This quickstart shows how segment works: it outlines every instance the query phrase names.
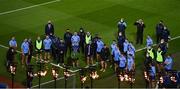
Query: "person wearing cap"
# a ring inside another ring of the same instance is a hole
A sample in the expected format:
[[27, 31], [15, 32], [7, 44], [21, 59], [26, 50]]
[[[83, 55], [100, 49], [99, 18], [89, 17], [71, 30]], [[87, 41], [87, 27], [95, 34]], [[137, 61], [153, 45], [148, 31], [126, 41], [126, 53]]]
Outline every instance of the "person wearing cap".
[[60, 64], [64, 66], [64, 59], [66, 46], [63, 40], [58, 38], [60, 40], [57, 47], [58, 49], [58, 57], [57, 64], [59, 65]]
[[143, 44], [143, 34], [145, 26], [145, 25], [142, 19], [137, 20], [134, 24], [137, 28], [136, 37], [136, 44], [140, 44], [138, 43]]
[[92, 66], [93, 62], [93, 48], [91, 40], [89, 43], [85, 45], [85, 54], [87, 66], [89, 66], [91, 64]]
[[104, 44], [101, 38], [99, 38], [96, 43], [97, 45], [97, 50], [96, 48], [97, 57], [96, 55], [97, 61], [98, 62], [100, 62], [101, 58], [100, 55], [101, 51], [104, 46]]
[[47, 37], [43, 40], [44, 52], [45, 50], [44, 59], [46, 61], [48, 61], [50, 59], [50, 55], [52, 43], [51, 38], [50, 40], [49, 36], [45, 36]]
[[71, 55], [72, 46], [71, 41], [72, 34], [69, 29], [67, 29], [64, 35], [64, 39], [66, 46], [65, 57], [67, 56], [68, 48]]
[[14, 36], [12, 36], [11, 40], [9, 42], [9, 47], [13, 47], [16, 51], [17, 47], [17, 42]]
[[45, 35], [50, 35], [50, 34], [54, 35], [54, 27], [51, 21], [49, 20], [47, 24], [45, 26]]
[[29, 49], [29, 44], [27, 39], [24, 39], [23, 44], [22, 42], [21, 47], [22, 55], [21, 64], [24, 65], [25, 60], [27, 64], [27, 62], [29, 53], [30, 50]]
[[159, 42], [161, 38], [162, 32], [164, 28], [164, 24], [162, 20], [160, 20], [160, 21], [156, 26], [156, 43], [160, 43]]
[[153, 45], [153, 41], [151, 37], [148, 35], [146, 41], [146, 47], [151, 46]]
[[118, 47], [119, 47], [121, 52], [123, 52], [123, 43], [125, 42], [125, 38], [126, 37], [122, 36], [122, 33], [120, 31], [117, 39], [118, 43]]
[[169, 55], [168, 54], [166, 58], [165, 56], [164, 67], [166, 71], [171, 71], [172, 69], [173, 64], [173, 60], [171, 56]]
[[106, 45], [105, 43], [104, 46], [101, 51], [100, 55], [101, 59], [101, 67], [100, 71], [101, 71], [105, 72], [107, 67], [107, 61], [109, 60], [110, 54], [110, 50], [109, 49]]
[[84, 53], [84, 49], [85, 39], [85, 35], [86, 35], [83, 28], [81, 27], [79, 32], [78, 33], [78, 34], [80, 38], [80, 44], [81, 52]]
[[161, 39], [164, 39], [165, 43], [166, 41], [167, 43], [170, 38], [170, 32], [166, 26], [165, 25], [162, 31]]
[[71, 38], [72, 47], [73, 49], [77, 49], [79, 53], [79, 50], [80, 38], [77, 33], [78, 32], [74, 32], [74, 34]]
[[127, 25], [123, 18], [121, 18], [121, 19], [118, 23], [118, 33], [121, 32], [123, 34], [121, 35], [125, 37], [125, 31], [127, 27]]
[[43, 48], [43, 42], [40, 37], [39, 35], [35, 41], [35, 47], [36, 57], [36, 61], [41, 60], [42, 60], [42, 56]]

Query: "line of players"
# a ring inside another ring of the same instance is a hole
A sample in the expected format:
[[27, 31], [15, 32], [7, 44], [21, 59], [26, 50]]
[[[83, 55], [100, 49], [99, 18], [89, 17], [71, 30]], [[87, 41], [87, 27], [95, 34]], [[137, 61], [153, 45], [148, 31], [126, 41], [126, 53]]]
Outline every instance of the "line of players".
[[[80, 28], [79, 32], [74, 32], [74, 34], [71, 33], [69, 29], [67, 29], [64, 35], [64, 39], [60, 39], [60, 38], [55, 36], [54, 33], [54, 27], [50, 20], [48, 23], [45, 27], [45, 31], [46, 37], [42, 40], [39, 35], [35, 41], [35, 46], [34, 43], [30, 40], [32, 39], [24, 39], [23, 43], [21, 45], [22, 58], [21, 62], [24, 66], [24, 64], [29, 65], [33, 54], [34, 54], [35, 52], [37, 61], [43, 61], [48, 62], [52, 58], [56, 60], [58, 65], [64, 65], [64, 59], [66, 58], [71, 60], [72, 62], [72, 66], [75, 67], [79, 67], [78, 60], [80, 57], [80, 52], [81, 52], [86, 55], [85, 56], [86, 61], [87, 65], [91, 65], [95, 63], [92, 61], [94, 61], [98, 62], [101, 66], [100, 72], [101, 71], [105, 72], [107, 67], [107, 62], [111, 62], [111, 64], [114, 64], [114, 70], [117, 71], [117, 69], [123, 73], [129, 71], [134, 71], [135, 69], [135, 61], [134, 63], [135, 55], [135, 48], [132, 43], [133, 42], [129, 42], [125, 35], [125, 30], [127, 27], [127, 25], [123, 18], [118, 23], [118, 33], [117, 42], [115, 39], [110, 46], [111, 50], [111, 52], [109, 48], [96, 33], [94, 37], [93, 38], [89, 31], [85, 33], [84, 28]], [[162, 62], [164, 63], [164, 61], [162, 61], [162, 57], [164, 59], [163, 55], [167, 52], [167, 44], [168, 40], [170, 37], [169, 30], [168, 32], [166, 25], [165, 27], [162, 21], [160, 21], [160, 23], [156, 26], [157, 42], [161, 39], [161, 42], [158, 49], [157, 54], [156, 61], [158, 61], [158, 67], [160, 70]], [[7, 57], [8, 61], [7, 64], [11, 63], [14, 59], [14, 57], [17, 47], [17, 43], [14, 36], [13, 36], [11, 40], [9, 41], [10, 49], [8, 50]], [[144, 22], [140, 19], [133, 24], [137, 26], [137, 35], [136, 44], [141, 43], [142, 45], [143, 35], [143, 31], [145, 27]], [[152, 46], [153, 42], [149, 35], [146, 40], [147, 46], [147, 55], [152, 56]], [[41, 55], [44, 53], [44, 56]], [[14, 53], [13, 55], [11, 54]]]

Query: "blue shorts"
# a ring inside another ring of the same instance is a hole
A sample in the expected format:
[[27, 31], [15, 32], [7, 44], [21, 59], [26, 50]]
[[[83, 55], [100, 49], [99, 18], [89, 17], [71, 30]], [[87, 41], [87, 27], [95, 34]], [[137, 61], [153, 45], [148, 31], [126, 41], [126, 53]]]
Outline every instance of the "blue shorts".
[[155, 80], [155, 76], [149, 76], [150, 80]]

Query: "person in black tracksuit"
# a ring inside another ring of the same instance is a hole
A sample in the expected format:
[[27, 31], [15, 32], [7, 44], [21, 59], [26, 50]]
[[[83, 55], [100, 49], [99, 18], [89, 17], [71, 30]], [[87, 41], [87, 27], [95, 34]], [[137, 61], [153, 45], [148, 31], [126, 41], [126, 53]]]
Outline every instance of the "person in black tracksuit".
[[62, 39], [60, 39], [60, 43], [58, 45], [58, 62], [57, 60], [58, 66], [60, 64], [64, 65], [64, 55], [66, 47], [66, 46]]
[[33, 52], [33, 44], [31, 39], [28, 40], [29, 44], [29, 53], [28, 57], [27, 64], [30, 64], [32, 58]]
[[95, 36], [92, 40], [93, 52], [93, 59], [96, 59], [96, 54], [97, 44], [98, 38], [99, 40], [98, 34], [95, 34]]
[[45, 25], [45, 35], [48, 35], [53, 34], [54, 36], [54, 27], [52, 23], [50, 22], [52, 21], [48, 21], [48, 24]]
[[100, 54], [101, 60], [101, 70], [99, 70], [104, 72], [105, 72], [105, 71], [107, 67], [107, 61], [108, 61], [110, 56], [110, 52], [109, 48], [105, 45], [104, 44], [104, 49], [103, 47]]
[[164, 39], [165, 42], [168, 42], [168, 40], [170, 37], [170, 33], [167, 27], [165, 25], [164, 28], [162, 32], [161, 39]]
[[80, 38], [80, 46], [82, 53], [84, 53], [84, 49], [85, 39], [85, 35], [86, 35], [83, 28], [81, 26], [79, 33], [78, 34]]
[[160, 43], [159, 42], [161, 38], [162, 32], [164, 28], [164, 24], [162, 20], [160, 20], [160, 21], [156, 26], [156, 43]]
[[167, 42], [164, 41], [164, 39], [161, 39], [161, 41], [158, 45], [158, 49], [159, 48], [163, 51], [163, 55], [166, 54], [167, 50], [168, 50], [168, 46]]
[[66, 46], [65, 52], [65, 56], [67, 56], [67, 52], [69, 48], [70, 54], [71, 55], [72, 48], [71, 44], [72, 46], [71, 41], [72, 34], [69, 29], [67, 29], [65, 34], [64, 35], [64, 39]]
[[9, 68], [9, 66], [14, 62], [15, 58], [16, 51], [15, 50], [13, 47], [10, 47], [7, 52], [6, 54], [7, 64], [6, 65], [8, 70]]
[[124, 42], [125, 42], [125, 38], [120, 31], [119, 34], [117, 38], [118, 44], [118, 46], [121, 52], [123, 52], [123, 48], [124, 50], [123, 46]]
[[91, 63], [92, 66], [93, 62], [93, 47], [91, 43], [91, 42], [88, 44], [86, 44], [85, 49], [85, 55], [87, 62], [88, 67]]
[[32, 87], [32, 83], [33, 79], [35, 76], [33, 70], [33, 66], [32, 65], [28, 65], [27, 68], [27, 88], [31, 88]]
[[137, 30], [136, 37], [137, 35], [136, 40], [136, 44], [139, 44], [140, 41], [140, 44], [143, 44], [143, 34], [145, 26], [145, 25], [142, 19], [140, 19], [133, 24], [137, 27]]

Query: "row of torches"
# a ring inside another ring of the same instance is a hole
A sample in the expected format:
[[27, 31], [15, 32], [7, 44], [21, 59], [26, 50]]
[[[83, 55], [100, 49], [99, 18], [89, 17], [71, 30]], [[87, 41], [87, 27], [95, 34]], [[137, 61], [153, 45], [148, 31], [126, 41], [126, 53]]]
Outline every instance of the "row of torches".
[[[161, 84], [165, 83], [164, 82], [163, 76], [160, 76], [159, 78], [158, 85], [160, 83]], [[148, 81], [150, 81], [149, 77], [146, 71], [144, 73], [144, 78]], [[174, 76], [170, 76], [171, 81], [176, 82], [177, 82], [176, 77]]]

